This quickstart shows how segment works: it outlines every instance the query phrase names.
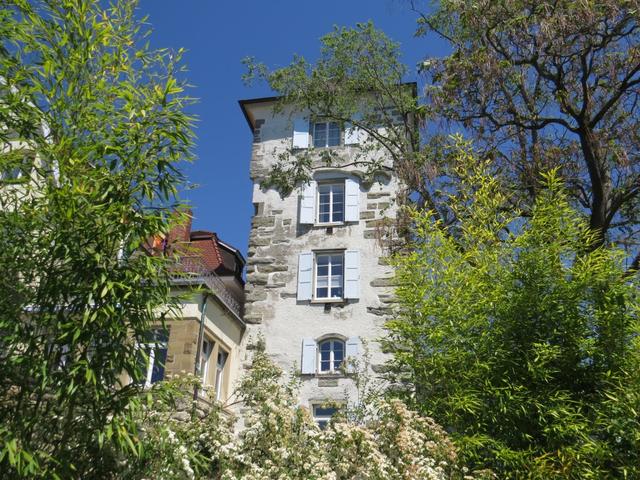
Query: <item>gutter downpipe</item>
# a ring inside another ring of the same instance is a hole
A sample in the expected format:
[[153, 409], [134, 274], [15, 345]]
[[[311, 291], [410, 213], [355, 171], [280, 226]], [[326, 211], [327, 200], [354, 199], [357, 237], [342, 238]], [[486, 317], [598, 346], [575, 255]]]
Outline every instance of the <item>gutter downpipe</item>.
[[[198, 376], [198, 371], [201, 357], [202, 353], [202, 345], [204, 333], [204, 324], [209, 293], [205, 292], [203, 295], [199, 328], [196, 355], [194, 369], [194, 375]], [[194, 403], [198, 398], [198, 388], [197, 383], [194, 387]]]

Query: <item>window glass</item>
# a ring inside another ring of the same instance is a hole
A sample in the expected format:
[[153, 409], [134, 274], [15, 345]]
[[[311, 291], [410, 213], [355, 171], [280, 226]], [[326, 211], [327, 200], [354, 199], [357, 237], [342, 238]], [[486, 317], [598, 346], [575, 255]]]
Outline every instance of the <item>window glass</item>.
[[327, 122], [318, 122], [314, 124], [313, 139], [314, 147], [319, 148], [326, 147], [327, 137]]
[[207, 380], [208, 374], [210, 357], [213, 349], [213, 342], [205, 338], [203, 341], [200, 363], [200, 372], [202, 376], [203, 384], [208, 384]]
[[334, 122], [330, 122], [328, 129], [328, 135], [327, 146], [331, 147], [332, 146], [340, 146], [340, 129], [338, 123]]
[[334, 407], [327, 407], [320, 405], [313, 405], [313, 416], [315, 421], [321, 429], [325, 429], [329, 422], [332, 416], [336, 414], [338, 408]]
[[332, 373], [339, 372], [344, 360], [344, 351], [345, 349], [344, 342], [338, 339], [328, 339], [320, 343], [319, 348], [319, 373]]
[[227, 362], [228, 357], [228, 353], [220, 348], [217, 355], [216, 370], [215, 385], [216, 395], [216, 399], [219, 400], [222, 398], [222, 392], [224, 373], [224, 368]]
[[343, 294], [343, 254], [318, 254], [316, 257], [316, 279], [315, 288], [316, 298], [342, 298]]
[[314, 147], [319, 148], [332, 147], [340, 145], [340, 125], [336, 122], [315, 122], [313, 129], [313, 143]]
[[335, 184], [319, 184], [318, 189], [318, 223], [335, 223], [344, 221], [344, 183], [337, 183]]
[[151, 374], [150, 383], [153, 384], [162, 380], [163, 380], [165, 371], [165, 366], [167, 354], [167, 350], [166, 345], [163, 347], [156, 347], [154, 353], [154, 360], [151, 366]]

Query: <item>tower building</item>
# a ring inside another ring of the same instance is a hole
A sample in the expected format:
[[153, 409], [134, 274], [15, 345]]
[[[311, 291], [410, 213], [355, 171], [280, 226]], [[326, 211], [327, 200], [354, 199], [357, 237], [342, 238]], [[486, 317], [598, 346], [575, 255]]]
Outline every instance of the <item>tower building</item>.
[[[372, 372], [385, 361], [376, 340], [384, 334], [383, 325], [391, 300], [390, 282], [391, 268], [386, 264], [381, 225], [395, 217], [398, 180], [391, 172], [391, 160], [382, 160], [386, 167], [372, 179], [365, 174], [361, 159], [366, 133], [347, 124], [343, 125], [288, 108], [273, 110], [278, 98], [271, 97], [239, 101], [254, 136], [250, 172], [254, 210], [248, 249], [245, 315], [249, 341], [260, 335], [264, 338], [267, 353], [286, 372], [297, 370], [301, 378], [300, 404], [309, 408], [319, 423], [326, 422], [333, 410], [325, 404], [355, 401], [357, 393], [352, 377], [353, 369], [368, 364]], [[262, 186], [272, 168], [284, 155], [305, 155], [310, 158], [313, 174], [310, 182], [300, 182], [289, 195], [282, 195], [275, 189]], [[328, 167], [322, 157], [329, 151], [338, 153], [340, 161]]]

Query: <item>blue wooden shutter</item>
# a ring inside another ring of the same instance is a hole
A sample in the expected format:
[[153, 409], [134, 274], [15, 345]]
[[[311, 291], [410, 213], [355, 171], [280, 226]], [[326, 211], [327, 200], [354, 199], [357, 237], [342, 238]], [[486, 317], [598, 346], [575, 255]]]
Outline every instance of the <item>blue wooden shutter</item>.
[[359, 337], [349, 337], [346, 342], [345, 347], [345, 356], [347, 364], [347, 372], [352, 373], [355, 371], [354, 361], [359, 361], [360, 347], [360, 341]]
[[309, 122], [308, 118], [302, 117], [295, 117], [293, 123], [293, 148], [309, 148]]
[[297, 300], [301, 301], [312, 300], [313, 273], [313, 252], [303, 252], [299, 254], [298, 273]]
[[[364, 139], [364, 131], [350, 123], [345, 123], [345, 130], [344, 145], [356, 145], [362, 143]], [[353, 121], [357, 121], [361, 120], [362, 116], [360, 113], [356, 113], [353, 117]]]
[[310, 181], [309, 183], [303, 186], [300, 208], [300, 213], [299, 222], [302, 224], [314, 224], [316, 219], [316, 201], [317, 183], [314, 181]]
[[353, 179], [347, 178], [345, 181], [345, 222], [357, 222], [360, 218], [360, 190], [359, 183]]
[[346, 250], [344, 256], [345, 275], [344, 280], [344, 297], [348, 299], [358, 299], [360, 295], [360, 258], [359, 251], [355, 250]]
[[312, 338], [304, 338], [302, 344], [301, 374], [316, 374], [316, 369], [317, 347], [315, 340]]

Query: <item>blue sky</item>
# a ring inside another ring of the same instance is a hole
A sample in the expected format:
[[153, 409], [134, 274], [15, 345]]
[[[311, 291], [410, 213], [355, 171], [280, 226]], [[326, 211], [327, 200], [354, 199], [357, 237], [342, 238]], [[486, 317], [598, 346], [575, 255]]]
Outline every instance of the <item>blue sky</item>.
[[241, 79], [244, 70], [240, 59], [250, 55], [272, 67], [286, 66], [297, 53], [309, 60], [315, 59], [319, 51], [319, 38], [336, 26], [350, 26], [369, 20], [402, 45], [403, 59], [413, 73], [417, 62], [426, 56], [434, 56], [443, 52], [443, 44], [432, 38], [413, 38], [416, 16], [402, 0], [325, 0], [321, 2], [282, 0], [140, 0], [139, 15], [146, 15], [153, 28], [151, 43], [153, 47], [184, 48], [189, 81], [194, 87], [190, 93], [200, 100], [191, 110], [199, 117], [197, 128], [196, 162], [186, 167], [187, 178], [200, 187], [185, 193], [194, 210], [194, 229], [215, 230], [223, 240], [246, 252], [252, 211], [250, 178], [248, 174], [251, 148], [251, 134], [237, 103], [239, 99], [267, 96], [272, 94], [265, 85], [245, 86]]

